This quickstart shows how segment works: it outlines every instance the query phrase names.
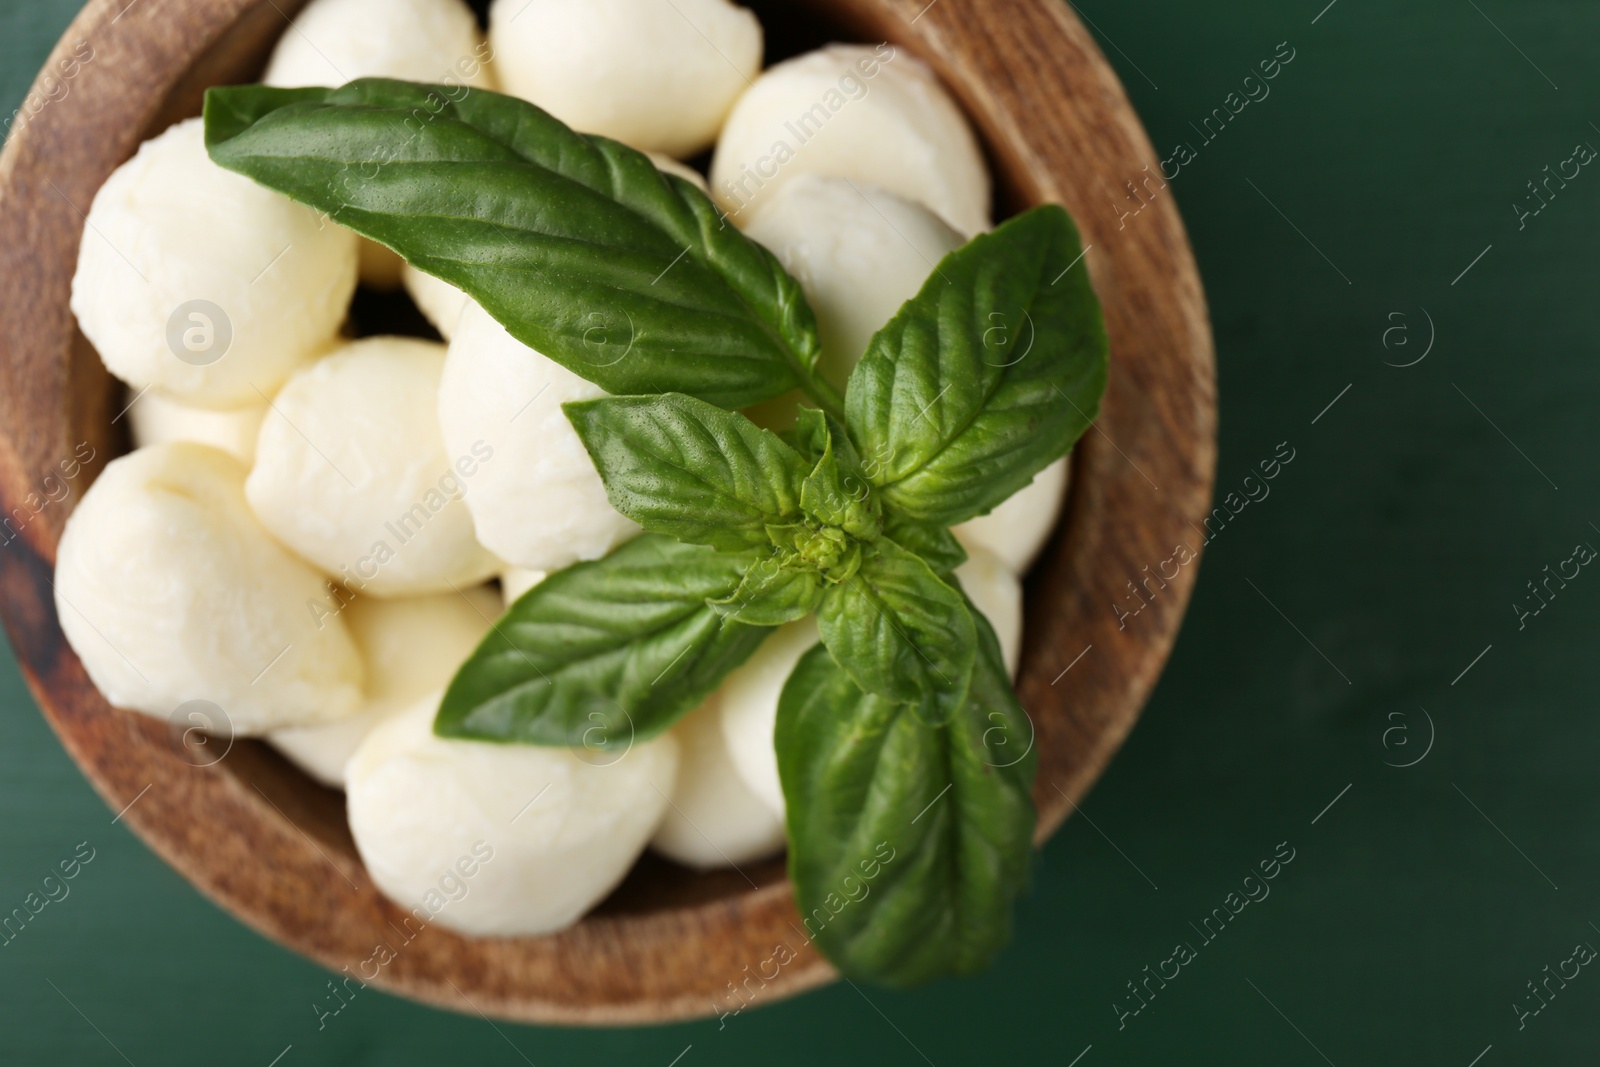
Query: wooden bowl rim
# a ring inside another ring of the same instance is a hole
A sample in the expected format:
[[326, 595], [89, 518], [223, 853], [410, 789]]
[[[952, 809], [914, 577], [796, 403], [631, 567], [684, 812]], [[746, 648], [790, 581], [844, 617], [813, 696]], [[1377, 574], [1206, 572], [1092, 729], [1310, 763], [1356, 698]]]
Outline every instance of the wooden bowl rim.
[[[1030, 579], [1030, 592], [1048, 583], [1089, 644], [1118, 642], [1123, 631], [1088, 614], [1088, 589], [1106, 593], [1096, 574], [1114, 562], [1155, 563], [1152, 546], [1203, 541], [1215, 462], [1215, 361], [1198, 274], [1172, 197], [1155, 195], [1135, 231], [1113, 245], [1109, 224], [1087, 208], [1106, 194], [1066, 183], [1061, 145], [1045, 159], [1020, 134], [1022, 121], [1053, 117], [1081, 134], [1092, 174], [1140, 179], [1157, 159], [1114, 73], [1067, 5], [1051, 0], [990, 0], [981, 36], [958, 0], [812, 0], [809, 6], [899, 45], [914, 42], [990, 137], [1001, 181], [1021, 203], [1059, 199], [1071, 208], [1094, 255], [1088, 259], [1113, 332], [1113, 383], [1096, 430], [1077, 449], [1072, 489], [1050, 563]], [[339, 972], [352, 964], [350, 941], [336, 929], [349, 915], [315, 917], [303, 899], [343, 898], [389, 923], [404, 912], [382, 900], [352, 857], [326, 853], [270, 795], [273, 771], [255, 766], [254, 795], [232, 771], [195, 772], [164, 744], [164, 724], [109, 707], [93, 689], [60, 633], [48, 579], [68, 502], [0, 550], [0, 609], [26, 679], [51, 726], [95, 788], [143, 840], [214, 902], [259, 932]], [[570, 932], [533, 939], [467, 939], [437, 929], [369, 982], [438, 1006], [521, 1021], [591, 1024], [658, 1022], [713, 1014], [705, 968], [758, 960], [797, 919], [785, 879], [731, 897], [634, 916], [587, 918]], [[69, 94], [12, 134], [0, 156], [0, 232], [10, 237], [0, 255], [0, 295], [27, 289], [27, 258], [75, 223], [58, 209], [50, 226], [32, 227], [23, 213], [51, 210], [40, 177], [82, 216], [48, 172], [52, 153], [75, 152], [93, 161], [99, 177], [58, 176], [69, 189], [100, 181], [135, 146], [155, 114], [207, 55], [263, 11], [255, 0], [90, 0], [54, 50], [33, 90], [85, 39], [128, 67], [86, 65]], [[1046, 699], [1054, 712], [1040, 719], [1039, 843], [1075, 808], [1137, 718], [1173, 643], [1199, 568], [1190, 564], [1162, 585], [1136, 646], [1119, 646], [1112, 670], [1089, 663], [1057, 693], [1051, 690], [1073, 667], [1045, 683], [1038, 642], [1057, 617], [1030, 596], [1027, 654], [1019, 686], [1025, 705]], [[33, 336], [0, 338], [0, 384], [49, 397], [45, 418], [8, 396], [0, 401], [0, 504], [12, 514], [65, 439], [75, 399], [64, 367], [59, 306], [54, 329], [38, 333], [46, 361], [26, 359]], [[125, 104], [148, 120], [110, 145], [94, 137], [95, 105], [124, 81], [167, 96]], [[804, 945], [798, 958], [754, 994], [763, 1003], [824, 984], [836, 976], [821, 955]], [[1084, 112], [1052, 98], [1021, 108], [1030, 88], [1012, 65], [1031, 56], [1040, 72], [1032, 86], [1071, 85]], [[575, 1000], [559, 991], [575, 978], [587, 978], [595, 954], [609, 971]], [[1113, 529], [1106, 509], [1124, 501], [1144, 525]], [[1157, 466], [1163, 484], [1155, 500], [1137, 483]], [[1157, 433], [1129, 421], [1154, 411], [1164, 420]], [[248, 845], [218, 849], [219, 834], [245, 833]], [[1046, 782], [1047, 744], [1066, 750]], [[1068, 701], [1087, 692], [1104, 702], [1084, 711]], [[1009, 109], [989, 101], [989, 87], [1012, 97]], [[1166, 345], [1142, 343], [1144, 320]], [[278, 896], [287, 887], [301, 894], [299, 906]], [[638, 967], [637, 982], [620, 978], [619, 968]], [[268, 871], [259, 856], [271, 856], [282, 869]], [[737, 966], [715, 977], [740, 978]], [[1110, 163], [1094, 154], [1109, 145]]]

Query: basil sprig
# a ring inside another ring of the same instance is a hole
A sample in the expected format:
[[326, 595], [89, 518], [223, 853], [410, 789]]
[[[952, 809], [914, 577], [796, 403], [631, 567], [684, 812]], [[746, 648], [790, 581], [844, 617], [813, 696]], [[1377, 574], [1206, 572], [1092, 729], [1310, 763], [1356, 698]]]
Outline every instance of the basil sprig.
[[[799, 286], [767, 251], [738, 232], [699, 191], [616, 142], [575, 133], [533, 105], [494, 93], [366, 79], [337, 90], [213, 89], [206, 96], [207, 146], [214, 161], [312, 206], [466, 291], [518, 338], [614, 395], [564, 406], [615, 507], [647, 531], [602, 559], [557, 572], [515, 602], [450, 684], [434, 724], [437, 734], [494, 741], [615, 748], [659, 734], [700, 703], [777, 626], [816, 613], [822, 644], [800, 659], [781, 696], [775, 742], [788, 813], [790, 875], [810, 936], [846, 974], [902, 986], [984, 967], [1008, 938], [1011, 902], [1025, 884], [1034, 816], [1032, 730], [1012, 691], [993, 631], [951, 575], [966, 555], [948, 527], [991, 510], [1071, 448], [1096, 415], [1107, 369], [1107, 339], [1073, 223], [1059, 206], [1033, 208], [949, 255], [869, 345], [840, 399], [815, 372], [818, 331]], [[792, 431], [775, 435], [733, 410], [798, 386], [812, 398]]]
[[612, 397], [567, 404], [564, 409], [595, 463], [613, 506], [647, 531], [729, 551], [756, 554], [754, 579], [714, 606], [732, 621], [771, 623], [816, 611], [823, 640], [839, 665], [863, 690], [915, 708], [928, 723], [941, 724], [965, 699], [974, 660], [974, 625], [962, 595], [918, 556], [881, 535], [876, 492], [858, 478], [859, 502], [844, 488], [851, 480], [839, 457], [851, 449], [829, 427], [807, 420], [800, 433], [818, 456], [811, 466], [797, 449], [740, 415], [678, 393], [649, 397]]

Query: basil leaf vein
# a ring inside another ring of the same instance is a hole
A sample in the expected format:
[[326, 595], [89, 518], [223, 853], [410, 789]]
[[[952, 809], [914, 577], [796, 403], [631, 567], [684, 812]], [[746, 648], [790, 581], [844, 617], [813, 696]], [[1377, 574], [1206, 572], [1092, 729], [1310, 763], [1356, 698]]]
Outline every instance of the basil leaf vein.
[[959, 590], [940, 579], [923, 559], [892, 542], [881, 538], [865, 552], [859, 568], [852, 577], [829, 587], [817, 612], [821, 638], [835, 660], [862, 690], [913, 706], [921, 719], [936, 724], [945, 721], [965, 702], [975, 659], [975, 624], [966, 600]]
[[891, 507], [884, 512], [883, 536], [893, 541], [901, 547], [923, 558], [936, 573], [942, 576], [947, 575], [967, 560], [968, 556], [960, 542], [949, 529], [938, 524], [918, 521]]
[[801, 516], [801, 484], [807, 473], [802, 457], [772, 432], [759, 428], [743, 416], [681, 394], [656, 396], [616, 397], [566, 403], [563, 409], [595, 463], [613, 507], [649, 531], [723, 549], [770, 547], [766, 526], [789, 524]]
[[823, 578], [820, 572], [809, 566], [783, 564], [775, 554], [757, 561], [748, 568], [738, 589], [728, 597], [710, 602], [712, 608], [727, 617], [752, 625], [777, 626], [803, 618], [818, 607], [824, 594]]
[[1047, 204], [1019, 215], [948, 255], [912, 300], [873, 338], [849, 381], [845, 402], [847, 426], [862, 454], [866, 472], [888, 503], [915, 519], [949, 526], [986, 513], [1027, 484], [1045, 466], [1066, 454], [1095, 418], [1107, 371], [1107, 341], [1100, 309], [1083, 263], [1078, 233], [1063, 208]]
[[704, 700], [728, 672], [749, 657], [770, 630], [725, 618], [705, 602], [735, 591], [751, 558], [644, 533], [598, 561], [580, 563], [551, 575], [524, 595], [503, 616], [455, 676], [442, 701], [433, 729], [442, 736], [491, 741], [592, 748], [622, 748], [660, 733]]

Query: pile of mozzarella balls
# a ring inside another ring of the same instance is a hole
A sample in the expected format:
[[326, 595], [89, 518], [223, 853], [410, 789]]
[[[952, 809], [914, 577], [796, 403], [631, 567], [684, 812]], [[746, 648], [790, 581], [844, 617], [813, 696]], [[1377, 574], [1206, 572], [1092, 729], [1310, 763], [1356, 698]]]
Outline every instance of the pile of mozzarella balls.
[[[810, 619], [783, 628], [670, 733], [617, 752], [440, 739], [430, 729], [443, 687], [512, 601], [554, 570], [605, 555], [639, 529], [615, 511], [560, 405], [603, 392], [520, 342], [461, 292], [312, 211], [209, 162], [198, 118], [156, 135], [106, 181], [89, 211], [71, 298], [82, 331], [129, 393], [134, 452], [110, 463], [77, 505], [60, 543], [56, 585], [60, 623], [95, 684], [111, 704], [169, 720], [197, 700], [217, 707], [232, 734], [263, 737], [322, 784], [346, 791], [351, 831], [375, 884], [403, 908], [418, 906], [454, 871], [474, 873], [430, 918], [470, 935], [533, 935], [571, 925], [615, 887], [646, 847], [695, 869], [742, 865], [783, 849], [784, 809], [772, 739], [778, 696], [794, 663], [819, 637]], [[494, 89], [527, 99], [579, 130], [622, 140], [705, 188], [740, 228], [770, 248], [804, 287], [821, 325], [825, 371], [840, 388], [870, 337], [923, 283], [941, 257], [990, 225], [990, 178], [974, 136], [947, 92], [919, 60], [890, 46], [833, 45], [762, 70], [763, 31], [753, 14], [724, 0], [494, 0], [485, 36], [463, 0], [312, 0], [283, 36], [264, 75], [267, 84], [334, 86], [368, 75]], [[971, 557], [956, 576], [994, 626], [1014, 673], [1022, 628], [1020, 579], [1054, 523], [1066, 483], [1063, 461], [994, 512], [956, 529]], [[405, 289], [445, 341], [342, 334], [356, 286]], [[708, 179], [683, 163], [711, 151]]]

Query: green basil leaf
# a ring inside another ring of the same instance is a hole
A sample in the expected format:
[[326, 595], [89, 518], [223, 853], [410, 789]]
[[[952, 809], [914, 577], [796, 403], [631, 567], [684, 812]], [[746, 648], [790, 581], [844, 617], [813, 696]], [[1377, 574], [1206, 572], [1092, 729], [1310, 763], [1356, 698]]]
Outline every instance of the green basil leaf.
[[738, 589], [729, 597], [709, 602], [711, 607], [728, 618], [754, 626], [777, 626], [800, 619], [817, 609], [823, 596], [824, 586], [820, 572], [809, 566], [782, 564], [776, 554], [757, 561], [748, 568]]
[[796, 448], [808, 462], [813, 463], [820, 460], [829, 447], [830, 436], [827, 416], [819, 409], [802, 405], [796, 410], [795, 425], [790, 432]]
[[992, 629], [978, 622], [980, 650], [968, 701], [945, 727], [928, 727], [901, 705], [862, 692], [822, 647], [803, 655], [781, 694], [774, 737], [787, 807], [789, 870], [806, 933], [846, 976], [897, 986], [911, 986], [946, 975], [971, 974], [985, 969], [1010, 938], [1012, 902], [1026, 886], [1035, 816], [1030, 796], [1036, 761], [1031, 724], [1014, 697]]
[[846, 397], [847, 422], [873, 484], [881, 488], [885, 503], [921, 520], [949, 526], [990, 511], [1069, 450], [1096, 417], [1107, 373], [1107, 341], [1101, 312], [1083, 262], [1078, 233], [1064, 209], [1049, 204], [1019, 215], [946, 256], [921, 289], [872, 340], [850, 379]]
[[825, 525], [838, 527], [859, 540], [875, 539], [882, 531], [881, 509], [875, 493], [861, 470], [859, 457], [843, 428], [836, 422], [816, 409], [805, 408], [797, 424], [797, 433], [803, 445], [802, 453], [816, 456], [814, 467], [802, 484], [800, 500], [802, 509], [808, 516]]
[[883, 535], [909, 551], [923, 558], [938, 575], [947, 575], [967, 560], [968, 555], [958, 540], [946, 527], [913, 519], [891, 508], [884, 515]]
[[213, 142], [225, 142], [242, 134], [269, 112], [298, 103], [320, 103], [326, 100], [329, 90], [317, 87], [283, 88], [260, 85], [247, 85], [207, 92], [204, 99], [203, 120], [208, 151]]
[[975, 623], [962, 592], [940, 579], [924, 560], [890, 541], [881, 539], [868, 547], [854, 576], [829, 587], [817, 612], [821, 639], [837, 662], [863, 690], [911, 706], [924, 721], [936, 724], [946, 721], [966, 700], [975, 657]]
[[772, 545], [765, 527], [792, 523], [801, 515], [801, 484], [808, 470], [801, 456], [772, 432], [757, 427], [742, 415], [681, 394], [613, 398], [565, 403], [564, 410], [594, 461], [613, 507], [649, 531], [723, 549], [764, 548]]
[[737, 588], [752, 555], [726, 553], [644, 533], [599, 561], [580, 563], [551, 575], [516, 602], [459, 670], [445, 694], [433, 727], [440, 736], [573, 747], [620, 748], [660, 733], [703, 701], [729, 671], [744, 661], [770, 631], [726, 619], [706, 604], [708, 598], [723, 598]]
[[805, 384], [820, 350], [815, 319], [798, 285], [767, 250], [745, 237], [688, 181], [663, 174], [642, 154], [609, 139], [580, 135], [529, 102], [482, 90], [364, 78], [335, 90], [285, 90], [259, 86], [213, 88], [206, 93], [206, 142], [213, 161], [332, 216], [336, 221], [398, 252], [413, 265], [466, 291], [519, 340], [614, 394], [682, 392], [728, 407], [748, 405]]

